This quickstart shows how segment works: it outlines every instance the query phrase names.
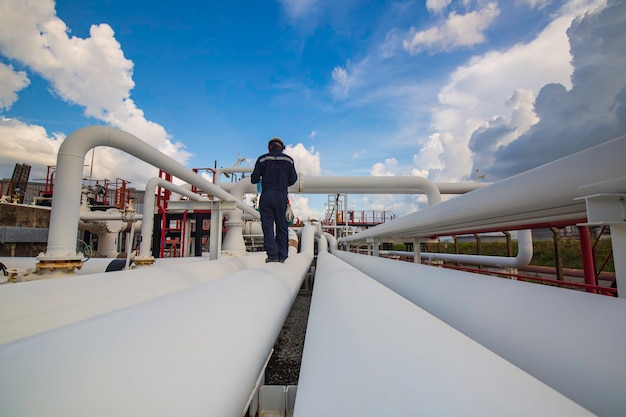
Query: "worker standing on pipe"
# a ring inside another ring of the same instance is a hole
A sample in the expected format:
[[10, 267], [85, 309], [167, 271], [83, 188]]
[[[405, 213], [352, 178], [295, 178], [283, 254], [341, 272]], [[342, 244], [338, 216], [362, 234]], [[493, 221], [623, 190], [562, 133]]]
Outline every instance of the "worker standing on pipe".
[[[283, 141], [277, 137], [273, 137], [268, 144], [268, 153], [258, 157], [250, 179], [253, 184], [261, 183], [261, 195], [259, 205], [264, 241], [264, 248], [267, 254], [266, 262], [284, 262], [288, 255], [288, 226], [286, 216], [288, 201], [288, 187], [296, 183], [297, 175], [293, 159], [289, 156], [283, 153], [285, 146]], [[274, 224], [277, 230], [274, 231]]]

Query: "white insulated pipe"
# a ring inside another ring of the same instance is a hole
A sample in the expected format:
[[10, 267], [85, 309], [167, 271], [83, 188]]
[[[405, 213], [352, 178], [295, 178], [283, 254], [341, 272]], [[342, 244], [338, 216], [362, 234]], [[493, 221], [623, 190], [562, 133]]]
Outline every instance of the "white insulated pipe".
[[353, 416], [591, 416], [590, 412], [397, 294], [327, 252], [318, 253], [315, 284], [309, 317], [294, 412], [294, 417], [317, 417], [326, 415]]
[[[74, 416], [191, 416], [218, 417], [243, 415], [252, 392], [311, 263], [312, 258], [305, 254], [298, 254], [289, 258], [285, 264], [271, 263], [237, 272], [178, 292], [12, 342], [0, 346], [0, 415], [15, 417], [40, 415], [69, 417]], [[195, 271], [190, 278], [199, 279], [210, 269], [205, 267]], [[158, 268], [139, 269], [155, 276], [160, 273]]]
[[[224, 210], [224, 215], [226, 218], [225, 225], [227, 229], [222, 245], [222, 250], [229, 251], [238, 254], [246, 252], [246, 248], [243, 236], [243, 229], [244, 223], [242, 217], [242, 212], [237, 209], [232, 210]], [[251, 184], [250, 176], [237, 182], [231, 193], [235, 198], [240, 199], [244, 196], [246, 190]]]
[[[582, 186], [609, 181], [626, 176], [626, 166], [623, 162], [623, 155], [626, 155], [626, 135], [604, 143], [519, 174], [475, 191], [443, 202], [434, 207], [427, 208], [341, 239], [340, 243], [360, 241], [370, 238], [401, 237], [425, 237], [457, 234], [465, 232], [528, 228], [533, 225], [559, 221], [575, 221], [587, 219], [585, 201], [575, 199], [585, 196], [585, 192], [578, 189]], [[587, 166], [594, 166], [593, 170], [581, 169]], [[626, 190], [613, 190], [613, 192], [626, 192]]]
[[327, 176], [322, 177], [314, 176], [302, 177], [300, 175], [298, 181], [288, 190], [301, 193], [326, 193], [371, 194], [384, 194], [422, 192], [426, 194], [429, 206], [441, 202], [441, 193], [434, 183], [423, 177], [409, 177], [387, 176], [349, 177]]
[[323, 236], [327, 239], [330, 252], [332, 253], [338, 250], [338, 244], [336, 239], [335, 236], [327, 232], [323, 232]]
[[207, 197], [201, 196], [193, 192], [186, 187], [177, 185], [158, 177], [154, 177], [149, 180], [145, 186], [143, 218], [146, 220], [142, 222], [141, 237], [141, 243], [139, 255], [135, 259], [151, 259], [151, 243], [154, 226], [153, 221], [155, 210], [155, 199], [156, 201], [155, 191], [157, 187], [161, 187], [177, 193], [182, 196], [185, 196], [195, 201], [210, 201]]
[[626, 415], [626, 367], [623, 362], [626, 349], [626, 300], [518, 281], [502, 279], [471, 273], [339, 251], [333, 251], [335, 255], [530, 374], [600, 416]]
[[40, 258], [52, 260], [78, 259], [75, 249], [75, 232], [79, 216], [79, 205], [81, 192], [82, 172], [85, 155], [92, 148], [98, 146], [108, 146], [122, 150], [144, 161], [160, 168], [180, 179], [189, 183], [223, 200], [235, 201], [239, 208], [258, 218], [258, 212], [243, 202], [237, 200], [228, 193], [159, 151], [133, 135], [110, 127], [102, 126], [92, 126], [78, 129], [64, 140], [58, 152], [53, 201], [51, 214], [47, 252]]
[[[421, 259], [431, 261], [445, 261], [487, 266], [491, 266], [503, 268], [521, 268], [527, 266], [533, 258], [533, 249], [532, 234], [531, 230], [526, 229], [518, 231], [518, 251], [517, 256], [513, 257], [480, 255], [458, 254], [438, 253], [420, 252]], [[412, 257], [416, 254], [412, 252], [404, 251], [379, 250], [380, 255], [395, 255]]]
[[[185, 263], [166, 262], [160, 259], [149, 268], [135, 269], [113, 274], [103, 272], [112, 259], [90, 259], [83, 268], [92, 269], [91, 275], [69, 276], [52, 280], [40, 280], [0, 286], [0, 344], [4, 343], [133, 305], [207, 282], [241, 270], [261, 266], [264, 262], [264, 258], [260, 253], [237, 258], [225, 258], [215, 261], [210, 261], [205, 257], [187, 258]], [[93, 273], [93, 268], [100, 265], [100, 273]]]
[[328, 252], [328, 241], [325, 236], [321, 235], [320, 236], [316, 238], [317, 247], [318, 253], [323, 252]]
[[[290, 193], [313, 194], [335, 194], [339, 192], [355, 194], [426, 194], [426, 189], [419, 184], [426, 179], [419, 177], [400, 176], [386, 177], [356, 176], [335, 176], [331, 177], [323, 176], [305, 176], [299, 172], [299, 181], [288, 189]], [[432, 182], [441, 194], [463, 194], [490, 185], [487, 183], [452, 183]], [[221, 188], [230, 193], [237, 183], [219, 183]], [[249, 193], [257, 193], [256, 185], [250, 185], [244, 192]], [[381, 180], [370, 181], [371, 178], [386, 178]], [[432, 188], [428, 187], [428, 191], [435, 192]], [[325, 179], [333, 179], [326, 184]]]

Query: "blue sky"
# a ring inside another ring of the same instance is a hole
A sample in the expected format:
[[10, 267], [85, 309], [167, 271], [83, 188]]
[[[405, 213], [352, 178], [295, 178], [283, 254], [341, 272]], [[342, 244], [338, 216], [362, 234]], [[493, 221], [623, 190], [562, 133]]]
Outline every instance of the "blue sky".
[[[302, 175], [420, 175], [437, 182], [474, 181], [477, 168], [486, 181], [496, 181], [626, 133], [626, 6], [624, 1], [590, 0], [521, 0], [499, 1], [466, 0], [388, 1], [324, 0], [194, 1], [168, 2], [107, 0], [0, 0], [0, 177], [10, 177], [16, 161], [32, 164], [31, 178], [45, 178], [46, 166], [55, 164], [58, 147], [65, 137], [80, 127], [102, 123], [128, 131], [192, 168], [232, 166], [240, 156], [251, 167], [272, 136], [282, 136]], [[94, 178], [128, 178], [137, 189], [159, 171], [115, 150], [99, 148], [95, 151]], [[390, 209], [400, 216], [424, 206], [424, 196], [351, 196], [351, 209]], [[291, 196], [297, 216], [321, 217], [326, 196]]]

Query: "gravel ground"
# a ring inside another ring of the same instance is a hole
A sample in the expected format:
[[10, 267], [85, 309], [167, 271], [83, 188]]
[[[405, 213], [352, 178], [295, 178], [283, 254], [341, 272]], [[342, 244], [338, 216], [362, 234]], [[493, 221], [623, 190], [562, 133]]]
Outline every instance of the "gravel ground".
[[274, 347], [274, 351], [266, 369], [265, 380], [265, 385], [297, 385], [299, 374], [311, 298], [310, 291], [301, 291], [296, 298]]

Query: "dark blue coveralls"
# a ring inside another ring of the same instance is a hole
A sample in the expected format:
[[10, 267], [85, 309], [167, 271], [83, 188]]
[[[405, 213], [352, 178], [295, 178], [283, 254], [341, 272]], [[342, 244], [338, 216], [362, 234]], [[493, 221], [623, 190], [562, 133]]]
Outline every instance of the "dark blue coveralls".
[[[286, 218], [286, 212], [288, 200], [288, 187], [296, 183], [297, 175], [293, 159], [278, 148], [271, 148], [269, 153], [262, 155], [258, 158], [251, 176], [251, 182], [255, 184], [262, 181], [262, 188], [259, 206], [264, 240], [264, 247], [269, 261], [284, 261], [288, 255], [288, 224]], [[276, 227], [276, 234], [274, 234], [274, 223]]]

